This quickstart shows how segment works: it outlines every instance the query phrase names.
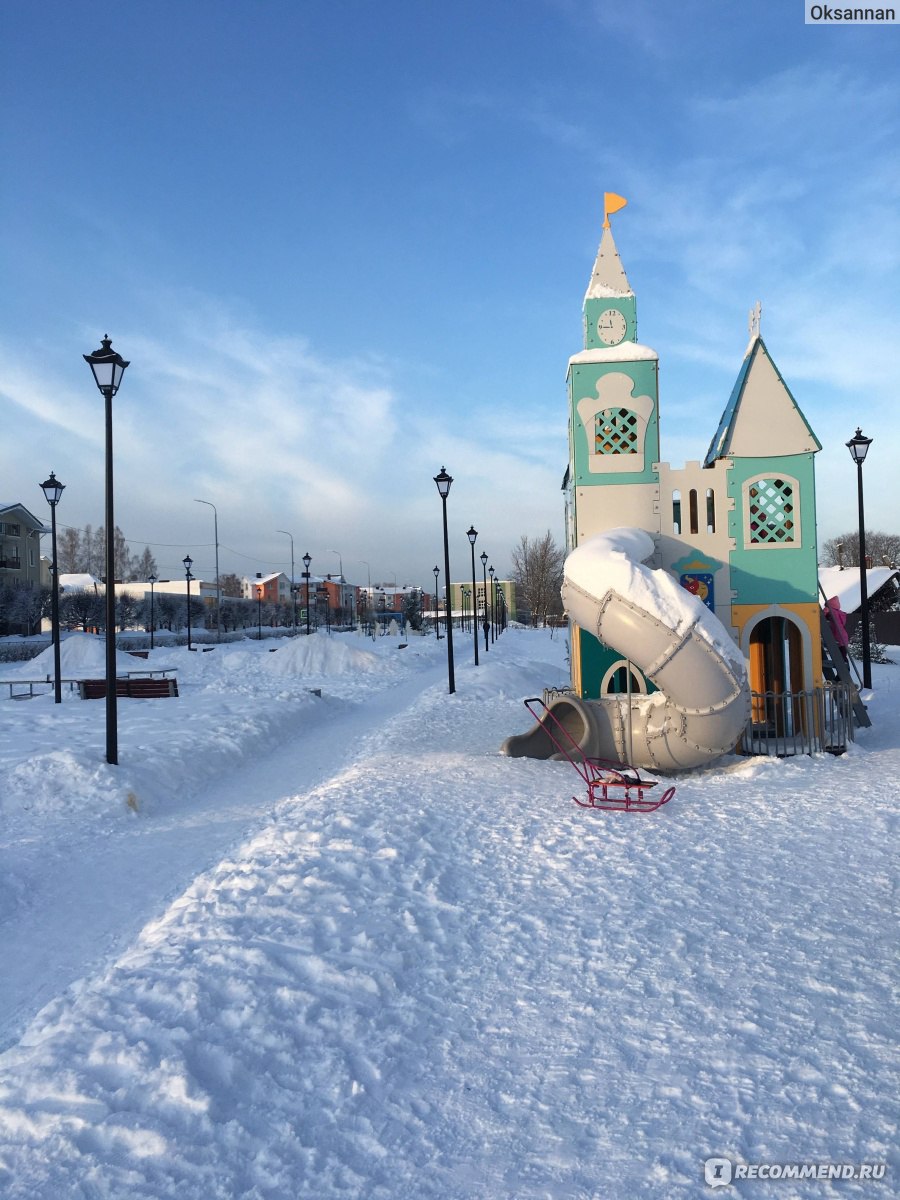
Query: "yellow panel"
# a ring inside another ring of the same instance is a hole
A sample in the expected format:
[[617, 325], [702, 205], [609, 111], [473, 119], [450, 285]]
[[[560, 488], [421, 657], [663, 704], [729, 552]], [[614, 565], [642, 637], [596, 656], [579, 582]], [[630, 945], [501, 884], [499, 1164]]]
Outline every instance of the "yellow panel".
[[570, 639], [571, 678], [573, 691], [577, 696], [581, 696], [581, 665], [580, 628], [570, 621]]
[[770, 614], [774, 607], [778, 612], [789, 613], [800, 623], [807, 627], [810, 635], [812, 680], [804, 681], [807, 687], [819, 687], [823, 685], [820, 613], [818, 604], [806, 602], [794, 604], [766, 605], [734, 604], [731, 609], [731, 620], [738, 633], [738, 642], [742, 644], [744, 628], [760, 613]]

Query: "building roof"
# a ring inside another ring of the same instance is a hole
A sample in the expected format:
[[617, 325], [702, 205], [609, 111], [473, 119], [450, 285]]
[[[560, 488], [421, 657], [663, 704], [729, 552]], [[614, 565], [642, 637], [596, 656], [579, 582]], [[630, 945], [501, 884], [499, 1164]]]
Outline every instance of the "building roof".
[[751, 340], [732, 392], [704, 461], [704, 466], [711, 466], [716, 460], [729, 455], [740, 457], [775, 457], [819, 451], [821, 446], [774, 363], [761, 337], [755, 335]]
[[[854, 613], [861, 605], [860, 579], [859, 567], [849, 567], [842, 569], [834, 565], [833, 567], [819, 567], [819, 582], [826, 599], [837, 596], [845, 613]], [[894, 579], [900, 582], [900, 571], [895, 568], [882, 566], [868, 569], [866, 575], [867, 594], [870, 599]]]
[[89, 573], [60, 573], [59, 580], [60, 589], [64, 590], [81, 591], [103, 586], [102, 582]]
[[617, 250], [610, 227], [605, 227], [603, 232], [596, 260], [586, 294], [584, 299], [595, 298], [633, 296], [633, 292], [628, 281]]
[[33, 526], [45, 532], [50, 533], [50, 527], [32, 513], [25, 505], [20, 502], [13, 502], [9, 503], [0, 503], [0, 515], [13, 511], [18, 511], [26, 515], [29, 519]]

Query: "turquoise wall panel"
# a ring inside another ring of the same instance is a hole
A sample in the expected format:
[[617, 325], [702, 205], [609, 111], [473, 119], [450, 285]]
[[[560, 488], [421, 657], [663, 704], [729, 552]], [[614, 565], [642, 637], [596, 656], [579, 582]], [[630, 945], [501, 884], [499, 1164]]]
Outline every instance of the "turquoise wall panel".
[[[729, 533], [735, 540], [735, 548], [730, 554], [731, 578], [735, 604], [761, 604], [818, 602], [818, 587], [814, 455], [810, 453], [783, 457], [735, 458], [733, 470], [728, 473], [728, 493], [734, 500], [734, 511], [729, 514]], [[796, 481], [793, 514], [800, 533], [799, 544], [766, 545], [749, 548], [744, 545], [748, 519], [746, 484], [762, 479], [781, 479], [786, 476]]]
[[[623, 658], [621, 653], [608, 647], [591, 633], [582, 629], [579, 637], [581, 661], [581, 699], [598, 699], [601, 694], [600, 688], [607, 671]], [[650, 681], [646, 681], [648, 695], [658, 689]], [[637, 668], [633, 666], [632, 671], [634, 675], [641, 675]]]
[[[574, 452], [574, 483], [579, 486], [588, 485], [615, 485], [656, 482], [658, 476], [652, 469], [652, 464], [659, 461], [658, 376], [658, 364], [656, 360], [644, 360], [635, 362], [574, 364], [570, 370], [570, 402], [571, 442]], [[649, 396], [654, 405], [647, 424], [640, 468], [632, 472], [597, 473], [589, 470], [588, 447], [593, 436], [593, 429], [586, 431], [577, 411], [578, 404], [585, 397], [594, 398], [597, 394], [597, 385], [603, 377], [612, 374], [625, 374], [633, 381], [632, 396]]]

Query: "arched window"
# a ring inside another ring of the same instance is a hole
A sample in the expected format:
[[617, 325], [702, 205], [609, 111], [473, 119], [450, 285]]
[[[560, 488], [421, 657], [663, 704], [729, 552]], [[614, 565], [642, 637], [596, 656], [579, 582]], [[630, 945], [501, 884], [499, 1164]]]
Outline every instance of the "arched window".
[[672, 511], [673, 533], [677, 535], [681, 534], [681, 498], [680, 491], [676, 489], [672, 494]]
[[795, 480], [782, 477], [766, 477], [752, 480], [744, 485], [746, 528], [745, 542], [749, 545], [770, 547], [799, 545], [799, 528], [796, 509], [797, 486]]
[[689, 493], [689, 523], [690, 533], [696, 535], [699, 531], [698, 497], [696, 489], [691, 489]]
[[648, 693], [647, 681], [638, 668], [621, 658], [607, 670], [603, 678], [600, 691], [601, 695], [608, 694], [626, 695], [629, 690], [629, 670], [630, 672], [630, 690], [633, 695]]
[[713, 489], [707, 489], [706, 494], [706, 525], [707, 533], [714, 534], [716, 529], [715, 514], [715, 495]]

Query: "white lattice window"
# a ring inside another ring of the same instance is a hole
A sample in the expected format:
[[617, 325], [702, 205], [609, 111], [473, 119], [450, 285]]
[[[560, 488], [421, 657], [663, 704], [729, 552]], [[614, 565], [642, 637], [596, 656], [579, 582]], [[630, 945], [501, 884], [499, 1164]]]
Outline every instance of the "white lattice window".
[[799, 527], [796, 506], [797, 489], [795, 480], [781, 477], [768, 477], [752, 481], [746, 485], [747, 543], [756, 546], [798, 545], [799, 541]]
[[638, 418], [636, 413], [624, 408], [603, 410], [595, 416], [595, 442], [594, 453], [602, 455], [635, 454], [639, 452], [639, 441]]

